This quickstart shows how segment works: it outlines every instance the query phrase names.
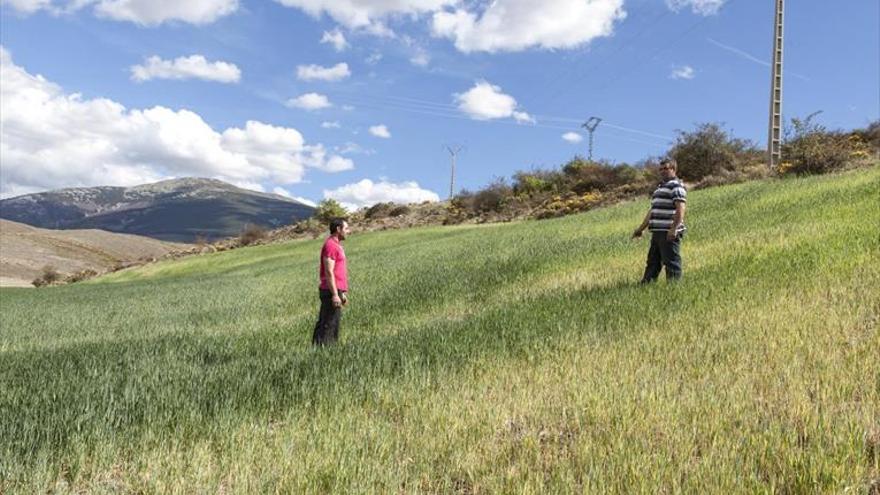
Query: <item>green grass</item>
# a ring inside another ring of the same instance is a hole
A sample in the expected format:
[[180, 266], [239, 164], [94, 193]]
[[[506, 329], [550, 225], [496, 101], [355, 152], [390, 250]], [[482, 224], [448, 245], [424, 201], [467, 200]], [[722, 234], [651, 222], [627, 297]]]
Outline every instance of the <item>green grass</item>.
[[41, 290], [3, 289], [0, 337], [0, 492], [325, 493], [365, 492], [516, 493], [865, 493], [880, 477], [880, 166], [840, 175], [759, 182], [693, 192], [690, 196], [684, 282], [637, 287], [648, 243], [628, 240], [648, 204], [640, 201], [555, 220], [494, 225], [429, 228], [354, 235], [345, 243], [353, 289], [337, 347], [313, 350], [309, 344], [317, 309], [317, 240], [262, 246], [150, 265], [74, 285]]

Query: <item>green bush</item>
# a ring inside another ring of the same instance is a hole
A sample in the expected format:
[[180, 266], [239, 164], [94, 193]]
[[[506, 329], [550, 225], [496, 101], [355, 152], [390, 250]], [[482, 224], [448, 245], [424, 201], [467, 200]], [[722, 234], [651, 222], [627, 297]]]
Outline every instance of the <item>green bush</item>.
[[668, 155], [676, 160], [678, 164], [678, 176], [687, 181], [698, 181], [710, 175], [717, 175], [725, 171], [734, 171], [744, 165], [754, 153], [755, 145], [750, 141], [732, 137], [728, 131], [724, 129], [722, 124], [716, 123], [697, 124], [696, 130], [691, 132], [679, 131], [675, 142]]
[[804, 119], [792, 118], [790, 127], [787, 131], [788, 136], [782, 148], [782, 159], [776, 170], [781, 174], [798, 174], [802, 175], [827, 173], [844, 168], [852, 159], [858, 158], [860, 154], [865, 154], [866, 148], [857, 134], [849, 134], [838, 131], [829, 131], [823, 126], [812, 121], [815, 114]]
[[473, 198], [472, 207], [476, 212], [500, 212], [509, 201], [513, 195], [513, 190], [504, 179], [497, 179], [485, 188], [474, 194]]
[[553, 191], [557, 189], [557, 185], [560, 181], [559, 172], [535, 170], [530, 172], [519, 171], [514, 174], [513, 179], [513, 194], [518, 197], [527, 197], [529, 198]]
[[330, 221], [335, 218], [345, 218], [348, 214], [347, 210], [340, 204], [336, 200], [328, 198], [320, 202], [317, 206], [313, 215], [317, 220], [325, 224], [329, 224]]
[[266, 238], [268, 233], [264, 227], [254, 224], [247, 224], [242, 231], [239, 237], [239, 245], [244, 246], [250, 245]]

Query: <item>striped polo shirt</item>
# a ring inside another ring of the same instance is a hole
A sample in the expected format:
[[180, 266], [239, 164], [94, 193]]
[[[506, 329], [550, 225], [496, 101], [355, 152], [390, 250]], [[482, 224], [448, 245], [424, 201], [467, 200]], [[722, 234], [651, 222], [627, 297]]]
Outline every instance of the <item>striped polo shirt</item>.
[[[682, 182], [678, 178], [674, 178], [659, 185], [652, 195], [649, 223], [649, 230], [653, 232], [667, 232], [672, 225], [675, 212], [675, 202], [680, 202], [685, 203], [687, 194], [686, 190]], [[687, 230], [683, 222], [678, 228], [676, 232], [683, 232]]]

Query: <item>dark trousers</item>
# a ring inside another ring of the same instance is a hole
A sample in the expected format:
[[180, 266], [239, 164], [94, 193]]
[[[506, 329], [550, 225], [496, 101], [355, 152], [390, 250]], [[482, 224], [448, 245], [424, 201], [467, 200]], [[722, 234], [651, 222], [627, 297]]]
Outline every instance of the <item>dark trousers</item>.
[[645, 271], [641, 283], [647, 283], [655, 281], [658, 277], [662, 268], [665, 266], [667, 280], [679, 280], [682, 276], [683, 271], [681, 255], [681, 243], [683, 234], [679, 234], [674, 241], [667, 241], [667, 232], [652, 232], [650, 248], [648, 253]]
[[[339, 328], [342, 312], [341, 308], [333, 306], [331, 290], [319, 289], [320, 303], [320, 308], [318, 320], [315, 326], [312, 341], [313, 345], [321, 346], [335, 343], [338, 338]], [[339, 291], [340, 295], [345, 291]]]

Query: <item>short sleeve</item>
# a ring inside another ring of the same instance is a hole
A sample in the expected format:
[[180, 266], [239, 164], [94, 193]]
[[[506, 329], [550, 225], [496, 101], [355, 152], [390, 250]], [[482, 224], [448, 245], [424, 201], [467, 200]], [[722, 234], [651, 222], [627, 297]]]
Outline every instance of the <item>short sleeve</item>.
[[672, 198], [673, 202], [679, 202], [686, 203], [687, 199], [687, 194], [686, 190], [683, 186], [679, 185], [674, 188], [672, 192]]
[[322, 251], [322, 258], [328, 258], [338, 262], [341, 258], [341, 251], [338, 246], [327, 242]]

